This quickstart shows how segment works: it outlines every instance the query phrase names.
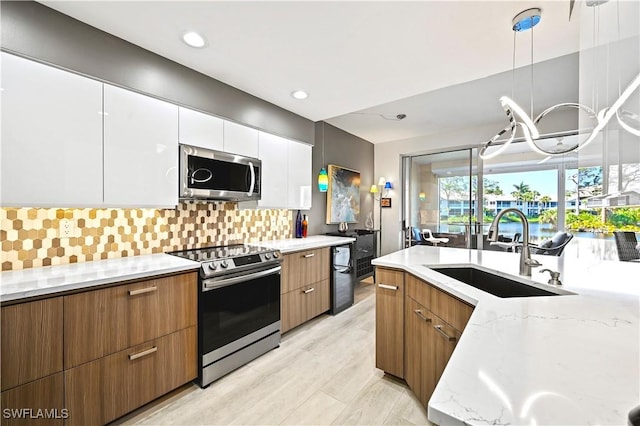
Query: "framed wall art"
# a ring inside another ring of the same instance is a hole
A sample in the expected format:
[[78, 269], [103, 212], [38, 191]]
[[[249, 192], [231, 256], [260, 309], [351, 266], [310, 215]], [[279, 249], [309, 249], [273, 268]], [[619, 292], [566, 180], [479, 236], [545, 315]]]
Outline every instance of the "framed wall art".
[[329, 184], [327, 194], [327, 209], [326, 224], [333, 224], [342, 222], [351, 223], [355, 223], [359, 222], [360, 208], [360, 172], [336, 165], [328, 164], [328, 172]]

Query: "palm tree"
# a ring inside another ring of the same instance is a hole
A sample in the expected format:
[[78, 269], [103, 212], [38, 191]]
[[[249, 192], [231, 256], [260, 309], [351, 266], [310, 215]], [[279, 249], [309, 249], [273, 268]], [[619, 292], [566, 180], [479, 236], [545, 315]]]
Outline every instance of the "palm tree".
[[547, 204], [551, 202], [551, 197], [547, 195], [540, 197], [540, 200], [543, 204], [543, 210], [546, 210], [547, 206]]
[[515, 198], [517, 202], [520, 201], [524, 201], [526, 196], [531, 190], [529, 186], [530, 185], [525, 184], [521, 181], [522, 182], [518, 185], [514, 184], [515, 191], [511, 192], [511, 195]]

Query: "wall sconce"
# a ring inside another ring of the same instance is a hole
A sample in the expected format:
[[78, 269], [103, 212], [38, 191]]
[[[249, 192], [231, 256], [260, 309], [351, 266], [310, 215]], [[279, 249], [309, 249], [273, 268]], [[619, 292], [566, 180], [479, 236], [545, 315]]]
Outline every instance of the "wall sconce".
[[320, 171], [318, 177], [318, 187], [320, 192], [327, 192], [328, 188], [328, 175], [326, 169], [323, 167]]

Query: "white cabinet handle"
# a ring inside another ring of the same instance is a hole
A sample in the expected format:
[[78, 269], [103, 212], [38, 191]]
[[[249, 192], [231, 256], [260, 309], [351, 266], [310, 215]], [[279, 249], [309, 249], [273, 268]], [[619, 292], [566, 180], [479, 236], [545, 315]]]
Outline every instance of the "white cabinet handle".
[[129, 354], [128, 356], [130, 360], [134, 360], [151, 354], [157, 352], [158, 348], [155, 346], [151, 348], [134, 354]]
[[305, 258], [310, 258], [315, 256], [315, 253], [312, 253], [308, 254], [302, 256]]
[[310, 293], [316, 290], [314, 289], [316, 288], [309, 288], [311, 289], [304, 290], [303, 293], [306, 294]]
[[424, 317], [422, 314], [422, 311], [419, 309], [415, 310], [414, 309], [414, 313], [420, 317], [420, 318], [426, 322], [431, 322], [432, 320], [432, 319]]
[[387, 289], [396, 291], [400, 288], [398, 286], [394, 286], [383, 284], [379, 283], [381, 284], [378, 284], [378, 287], [385, 289]]
[[135, 290], [129, 290], [128, 293], [131, 296], [157, 291], [157, 287], [153, 286], [155, 287], [149, 287], [141, 289]]
[[450, 336], [443, 331], [442, 329], [442, 325], [436, 325], [435, 324], [434, 329], [438, 332], [449, 341], [451, 342], [456, 340], [456, 337], [454, 336]]

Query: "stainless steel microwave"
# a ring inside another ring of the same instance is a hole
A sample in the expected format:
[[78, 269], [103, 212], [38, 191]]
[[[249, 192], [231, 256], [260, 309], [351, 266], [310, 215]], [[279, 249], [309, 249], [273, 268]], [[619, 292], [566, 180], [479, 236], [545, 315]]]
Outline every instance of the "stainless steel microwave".
[[179, 153], [179, 167], [180, 173], [179, 186], [180, 199], [199, 199], [233, 201], [261, 200], [261, 163], [259, 159], [187, 145], [180, 144]]

